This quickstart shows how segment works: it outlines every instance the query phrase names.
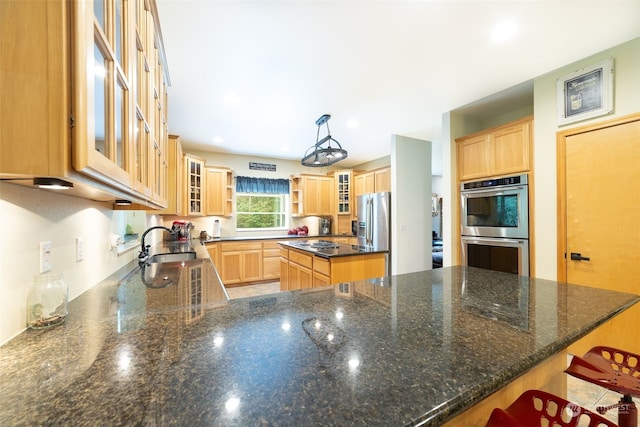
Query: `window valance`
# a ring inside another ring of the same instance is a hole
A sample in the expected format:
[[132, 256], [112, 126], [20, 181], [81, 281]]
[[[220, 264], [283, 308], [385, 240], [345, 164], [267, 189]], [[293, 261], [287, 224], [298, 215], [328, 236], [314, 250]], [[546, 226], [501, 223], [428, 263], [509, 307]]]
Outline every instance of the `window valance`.
[[290, 188], [290, 183], [288, 179], [276, 179], [252, 177], [236, 176], [236, 192], [241, 193], [252, 193], [275, 194], [289, 194]]

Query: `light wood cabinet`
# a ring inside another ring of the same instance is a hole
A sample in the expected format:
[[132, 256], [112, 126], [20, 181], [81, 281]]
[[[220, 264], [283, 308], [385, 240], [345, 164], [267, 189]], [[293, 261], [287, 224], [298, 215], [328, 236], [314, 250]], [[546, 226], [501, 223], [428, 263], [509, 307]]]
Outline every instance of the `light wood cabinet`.
[[159, 214], [181, 216], [185, 215], [185, 209], [186, 205], [185, 196], [185, 183], [184, 164], [182, 146], [179, 136], [169, 135], [168, 141], [167, 156], [168, 171], [167, 174], [167, 209], [152, 212]]
[[291, 196], [292, 216], [296, 217], [305, 216], [330, 216], [333, 214], [334, 188], [334, 181], [332, 177], [309, 175], [298, 175], [291, 178], [292, 185], [291, 192]]
[[200, 216], [204, 214], [204, 195], [205, 167], [204, 169], [205, 160], [191, 154], [185, 154], [184, 159], [184, 167], [186, 186], [186, 203], [187, 201], [186, 211], [187, 215], [194, 216]]
[[263, 273], [262, 280], [278, 280], [281, 274], [280, 269], [280, 245], [275, 241], [262, 241], [263, 261]]
[[335, 193], [337, 198], [336, 205], [336, 215], [351, 215], [353, 176], [352, 171], [339, 171], [334, 175], [335, 187]]
[[531, 116], [520, 120], [501, 126], [467, 136], [456, 140], [457, 146], [458, 179], [461, 181], [530, 171], [530, 166], [533, 120]]
[[230, 169], [222, 168], [206, 167], [206, 180], [205, 215], [222, 216], [231, 216], [233, 209], [233, 173]]
[[378, 170], [374, 171], [374, 192], [387, 192], [391, 191], [391, 177], [390, 168], [385, 168]]
[[375, 192], [375, 177], [372, 171], [367, 173], [359, 174], [355, 176], [355, 193], [356, 197], [363, 194], [371, 193]]
[[[156, 33], [158, 19], [155, 2], [104, 2], [104, 10], [93, 10], [101, 3], [85, 1], [72, 2], [51, 1], [47, 2], [0, 2], [0, 38], [13, 41], [0, 51], [0, 67], [7, 78], [0, 79], [0, 109], [3, 113], [0, 135], [0, 177], [24, 178], [13, 183], [32, 185], [30, 178], [43, 176], [60, 178], [75, 185], [67, 194], [103, 201], [125, 199], [149, 208], [164, 208], [166, 204], [166, 143], [167, 139], [166, 76], [163, 47]], [[146, 59], [153, 77], [144, 83], [140, 81], [138, 61], [140, 57]], [[138, 40], [155, 39], [155, 44], [138, 44]], [[148, 23], [143, 28], [138, 24], [141, 19]], [[144, 110], [148, 104], [154, 109]]]
[[350, 169], [346, 171], [336, 171], [333, 177], [335, 186], [334, 192], [336, 198], [335, 203], [335, 213], [333, 219], [332, 232], [338, 234], [351, 234], [351, 221], [352, 217], [355, 213], [354, 193], [354, 184], [353, 173]]
[[[277, 240], [269, 239], [263, 240], [229, 241], [206, 243], [206, 247], [218, 273], [225, 285], [240, 285], [264, 281], [275, 281], [280, 280], [286, 284], [287, 277], [281, 278], [283, 271], [287, 274], [288, 270], [281, 268], [282, 250]], [[286, 260], [288, 256], [285, 252], [284, 259]], [[288, 240], [284, 238], [280, 240]]]
[[331, 280], [330, 276], [331, 272], [330, 263], [329, 259], [322, 258], [318, 257], [313, 257], [313, 287], [327, 286], [327, 285], [331, 284]]
[[[382, 253], [368, 254], [356, 254], [349, 256], [332, 257], [328, 258], [319, 257], [305, 251], [282, 247], [281, 252], [281, 290], [293, 290], [360, 280], [364, 279], [385, 276], [386, 254]], [[282, 279], [286, 274], [286, 280]]]
[[[390, 167], [383, 168], [358, 174], [354, 177], [355, 185], [355, 194], [354, 199], [361, 195], [371, 193], [391, 191], [391, 172]], [[357, 200], [354, 200], [352, 211], [353, 212], [352, 217], [357, 219]], [[349, 230], [343, 232], [351, 233], [350, 227]]]
[[311, 288], [313, 285], [312, 256], [301, 254], [295, 251], [289, 250], [288, 275], [288, 290], [294, 290]]
[[280, 258], [280, 287], [281, 291], [288, 291], [289, 289], [288, 270], [289, 272], [288, 265], [288, 255], [284, 257], [282, 255]]
[[209, 256], [216, 269], [219, 269], [220, 263], [220, 243], [207, 243], [206, 246]]
[[379, 169], [358, 174], [355, 177], [355, 195], [356, 197], [360, 195], [370, 193], [391, 191], [391, 178], [390, 167]]
[[252, 241], [248, 242], [221, 242], [220, 265], [219, 274], [224, 285], [236, 284], [262, 280], [262, 243], [259, 241]]
[[314, 287], [318, 287], [327, 286], [331, 284], [331, 280], [329, 276], [315, 272], [313, 274], [313, 282], [312, 286]]

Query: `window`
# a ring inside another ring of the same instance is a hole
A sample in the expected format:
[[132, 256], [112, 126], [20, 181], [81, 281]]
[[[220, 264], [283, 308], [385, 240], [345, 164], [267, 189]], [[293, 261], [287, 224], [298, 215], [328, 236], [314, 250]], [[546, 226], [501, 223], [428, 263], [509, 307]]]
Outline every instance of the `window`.
[[260, 229], [283, 229], [287, 228], [287, 195], [283, 194], [240, 193], [236, 193], [236, 206], [237, 230]]

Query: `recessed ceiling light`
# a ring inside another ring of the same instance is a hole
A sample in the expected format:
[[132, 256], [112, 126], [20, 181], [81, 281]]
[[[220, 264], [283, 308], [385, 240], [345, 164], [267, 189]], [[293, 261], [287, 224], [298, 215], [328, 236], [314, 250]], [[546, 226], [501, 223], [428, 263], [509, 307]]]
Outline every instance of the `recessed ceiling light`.
[[213, 138], [212, 137], [212, 142], [216, 144], [220, 144], [224, 142], [224, 139], [221, 137], [217, 136]]
[[514, 36], [517, 31], [518, 27], [516, 23], [513, 19], [509, 19], [501, 22], [496, 25], [493, 30], [491, 35], [491, 39], [495, 42], [501, 42], [509, 39]]
[[355, 129], [359, 127], [360, 126], [360, 122], [359, 121], [355, 119], [350, 119], [346, 124], [348, 128]]

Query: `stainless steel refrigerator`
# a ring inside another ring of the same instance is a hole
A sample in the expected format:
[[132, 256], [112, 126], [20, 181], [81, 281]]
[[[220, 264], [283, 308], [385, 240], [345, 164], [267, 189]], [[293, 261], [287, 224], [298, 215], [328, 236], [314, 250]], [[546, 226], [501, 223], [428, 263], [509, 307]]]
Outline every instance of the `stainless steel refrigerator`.
[[357, 197], [358, 229], [357, 233], [358, 241], [358, 245], [378, 250], [390, 250], [390, 227], [391, 223], [390, 200], [390, 192], [375, 193], [365, 194]]

